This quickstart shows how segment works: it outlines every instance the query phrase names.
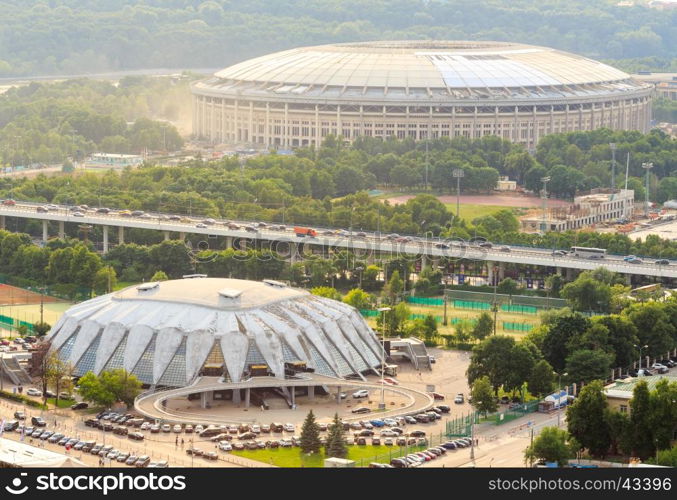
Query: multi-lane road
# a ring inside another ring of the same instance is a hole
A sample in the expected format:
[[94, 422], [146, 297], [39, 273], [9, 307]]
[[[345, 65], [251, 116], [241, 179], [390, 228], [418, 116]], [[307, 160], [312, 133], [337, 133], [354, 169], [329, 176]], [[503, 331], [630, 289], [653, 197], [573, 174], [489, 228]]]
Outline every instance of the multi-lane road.
[[566, 269], [591, 270], [602, 266], [612, 271], [628, 275], [637, 275], [664, 278], [677, 278], [677, 261], [672, 261], [667, 264], [658, 264], [656, 259], [645, 259], [640, 263], [631, 263], [624, 260], [624, 256], [607, 255], [602, 259], [589, 259], [570, 255], [554, 255], [551, 249], [495, 245], [491, 248], [484, 248], [459, 241], [441, 241], [437, 239], [391, 235], [369, 232], [315, 228], [317, 236], [296, 236], [293, 226], [247, 221], [210, 220], [202, 217], [155, 213], [144, 213], [139, 216], [131, 216], [128, 211], [112, 210], [108, 213], [101, 213], [95, 208], [74, 211], [70, 207], [58, 206], [44, 212], [44, 205], [27, 202], [17, 202], [12, 205], [0, 204], [0, 221], [4, 227], [5, 217], [16, 217], [43, 220], [43, 240], [49, 237], [49, 221], [57, 221], [59, 225], [59, 236], [64, 235], [64, 223], [99, 225], [103, 227], [103, 252], [109, 249], [109, 229], [117, 226], [117, 242], [124, 242], [124, 228], [136, 228], [163, 231], [167, 240], [172, 233], [179, 233], [182, 238], [187, 234], [200, 234], [207, 238], [211, 235], [229, 238], [243, 245], [256, 240], [270, 245], [271, 249], [291, 259], [302, 258], [304, 252], [312, 253], [312, 247], [339, 248], [349, 249], [366, 259], [377, 257], [382, 254], [393, 254], [414, 259], [434, 259], [442, 257], [493, 262], [500, 268], [503, 263], [525, 264]]

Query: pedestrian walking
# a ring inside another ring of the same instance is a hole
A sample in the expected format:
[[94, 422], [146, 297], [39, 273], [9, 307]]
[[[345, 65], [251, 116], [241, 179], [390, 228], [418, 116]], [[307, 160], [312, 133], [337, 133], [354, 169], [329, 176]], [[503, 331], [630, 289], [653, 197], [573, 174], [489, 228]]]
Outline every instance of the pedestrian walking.
[[178, 447], [178, 440], [179, 440], [178, 436], [176, 436], [175, 447]]
[[182, 450], [184, 446], [184, 440], [185, 439], [181, 438], [181, 446]]

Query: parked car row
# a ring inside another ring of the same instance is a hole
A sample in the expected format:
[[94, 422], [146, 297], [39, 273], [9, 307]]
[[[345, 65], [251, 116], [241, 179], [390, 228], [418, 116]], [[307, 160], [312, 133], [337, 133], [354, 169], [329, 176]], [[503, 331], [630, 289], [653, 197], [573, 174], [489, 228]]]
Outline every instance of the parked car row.
[[468, 438], [462, 438], [450, 441], [449, 441], [423, 451], [412, 453], [403, 457], [395, 458], [391, 460], [390, 465], [397, 468], [417, 467], [428, 461], [433, 460], [445, 454], [449, 451], [467, 447], [471, 445], [471, 440]]

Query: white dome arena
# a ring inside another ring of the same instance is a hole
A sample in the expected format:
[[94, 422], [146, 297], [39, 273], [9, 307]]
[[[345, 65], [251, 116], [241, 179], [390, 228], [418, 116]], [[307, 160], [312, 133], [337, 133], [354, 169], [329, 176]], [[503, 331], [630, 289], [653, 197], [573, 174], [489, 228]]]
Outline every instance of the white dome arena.
[[361, 136], [423, 139], [460, 136], [474, 138], [492, 134], [533, 148], [540, 137], [549, 133], [602, 128], [647, 131], [651, 116], [651, 96], [654, 86], [634, 80], [626, 73], [597, 61], [549, 48], [512, 43], [484, 41], [377, 41], [297, 48], [252, 59], [233, 65], [192, 86], [194, 102], [193, 131], [197, 137], [215, 143], [244, 143], [287, 147], [317, 145], [329, 134], [338, 135], [349, 141]]
[[223, 376], [224, 381], [239, 382], [246, 380], [251, 366], [267, 366], [270, 375], [284, 380], [286, 363], [304, 363], [317, 374], [340, 378], [367, 373], [380, 365], [382, 346], [358, 311], [344, 303], [316, 296], [271, 280], [260, 282], [231, 279], [197, 277], [137, 285], [81, 303], [70, 308], [53, 327], [48, 336], [52, 350], [74, 367], [74, 375], [81, 376], [90, 371], [97, 374], [105, 370], [123, 368], [135, 375], [146, 385], [158, 387], [184, 387], [205, 374]]

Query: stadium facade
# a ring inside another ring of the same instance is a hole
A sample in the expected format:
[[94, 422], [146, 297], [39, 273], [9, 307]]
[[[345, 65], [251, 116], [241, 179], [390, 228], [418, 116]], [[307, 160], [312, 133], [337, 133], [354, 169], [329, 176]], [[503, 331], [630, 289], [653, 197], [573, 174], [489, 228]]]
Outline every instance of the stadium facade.
[[135, 375], [146, 385], [154, 387], [182, 387], [192, 384], [201, 376], [220, 377], [224, 383], [244, 383], [255, 374], [283, 380], [290, 367], [340, 379], [372, 373], [381, 365], [382, 345], [357, 310], [343, 303], [310, 294], [271, 280], [260, 282], [231, 279], [198, 277], [142, 284], [86, 301], [70, 308], [53, 327], [48, 336], [52, 351], [74, 367], [74, 376], [81, 376], [90, 371], [98, 374], [105, 370], [123, 368]]
[[472, 138], [493, 135], [533, 148], [541, 136], [551, 133], [609, 128], [616, 130], [649, 131], [653, 85], [635, 80], [622, 71], [593, 60], [548, 48], [511, 43], [478, 41], [378, 41], [297, 48], [248, 60], [219, 71], [209, 78], [193, 84], [193, 133], [198, 138], [213, 143], [259, 145], [286, 148], [319, 144], [329, 134], [340, 135], [349, 142], [360, 136], [422, 139], [461, 136]]

